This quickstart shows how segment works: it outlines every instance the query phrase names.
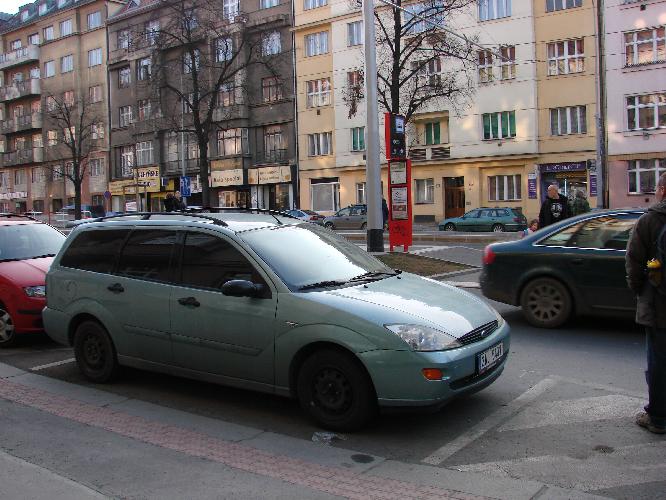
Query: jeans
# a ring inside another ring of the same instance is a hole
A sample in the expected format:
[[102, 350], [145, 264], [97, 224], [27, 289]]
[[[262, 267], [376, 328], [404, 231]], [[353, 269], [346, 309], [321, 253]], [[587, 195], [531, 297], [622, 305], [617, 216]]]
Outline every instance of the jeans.
[[666, 329], [661, 329], [646, 327], [647, 349], [647, 363], [646, 380], [648, 385], [649, 399], [649, 403], [645, 408], [646, 412], [650, 415], [652, 423], [657, 426], [666, 426]]

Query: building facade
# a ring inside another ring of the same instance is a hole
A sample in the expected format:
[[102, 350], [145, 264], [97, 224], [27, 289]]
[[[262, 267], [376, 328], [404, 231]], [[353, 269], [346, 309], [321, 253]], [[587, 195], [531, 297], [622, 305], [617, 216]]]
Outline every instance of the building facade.
[[654, 193], [659, 175], [666, 172], [666, 49], [665, 45], [666, 1], [658, 0], [640, 2], [627, 0], [606, 0], [605, 19], [606, 72], [607, 90], [608, 156], [609, 201], [611, 207], [648, 206], [656, 201]]

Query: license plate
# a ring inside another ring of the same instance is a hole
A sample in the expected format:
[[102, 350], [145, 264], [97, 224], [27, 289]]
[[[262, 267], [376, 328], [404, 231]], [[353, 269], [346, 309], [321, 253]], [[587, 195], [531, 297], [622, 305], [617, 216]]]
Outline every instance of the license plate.
[[478, 375], [483, 373], [495, 365], [502, 357], [504, 353], [503, 343], [501, 342], [497, 344], [477, 355]]

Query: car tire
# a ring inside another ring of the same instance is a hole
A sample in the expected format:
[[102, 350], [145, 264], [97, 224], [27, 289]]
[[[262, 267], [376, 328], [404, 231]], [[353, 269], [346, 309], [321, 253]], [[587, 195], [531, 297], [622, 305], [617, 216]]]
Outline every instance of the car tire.
[[452, 223], [448, 223], [444, 225], [444, 231], [455, 231], [456, 229], [455, 225]]
[[7, 348], [16, 344], [17, 338], [13, 320], [7, 309], [0, 303], [0, 348]]
[[330, 230], [331, 230], [335, 229], [334, 224], [330, 222], [326, 222], [324, 225], [324, 227]]
[[313, 420], [326, 429], [337, 431], [353, 431], [361, 428], [377, 414], [377, 398], [371, 380], [358, 360], [348, 354], [335, 350], [327, 349], [316, 352], [305, 360], [299, 371], [297, 381], [297, 394], [301, 407]]
[[80, 371], [89, 380], [96, 383], [104, 383], [112, 381], [117, 375], [119, 371], [116, 351], [112, 341], [104, 327], [95, 321], [84, 321], [77, 328], [74, 337], [74, 348], [76, 361]]
[[365, 222], [364, 221], [361, 225], [360, 229], [362, 230], [366, 230], [367, 226], [367, 223]]
[[566, 286], [556, 279], [548, 278], [538, 278], [529, 282], [524, 288], [521, 294], [520, 304], [524, 315], [526, 319], [531, 325], [541, 328], [555, 328], [564, 324], [570, 317], [572, 313], [572, 298], [570, 293]]
[[506, 229], [505, 228], [502, 224], [494, 224], [492, 227], [492, 231], [495, 232], [505, 232]]

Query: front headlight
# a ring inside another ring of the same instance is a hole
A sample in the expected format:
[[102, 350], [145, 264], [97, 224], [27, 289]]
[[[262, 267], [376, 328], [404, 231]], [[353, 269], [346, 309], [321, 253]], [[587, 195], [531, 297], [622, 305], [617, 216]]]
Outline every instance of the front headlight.
[[32, 297], [45, 297], [46, 295], [46, 289], [45, 285], [41, 285], [39, 286], [35, 286], [25, 287], [24, 290], [27, 296]]
[[408, 344], [411, 349], [415, 351], [440, 351], [453, 349], [462, 347], [462, 344], [454, 337], [448, 334], [430, 327], [422, 325], [404, 324], [392, 324], [384, 326], [389, 330], [397, 335]]

